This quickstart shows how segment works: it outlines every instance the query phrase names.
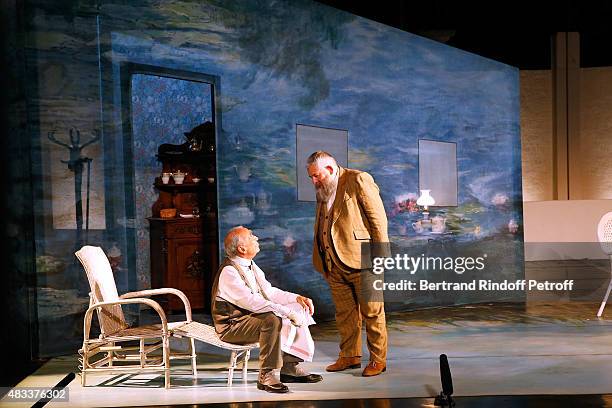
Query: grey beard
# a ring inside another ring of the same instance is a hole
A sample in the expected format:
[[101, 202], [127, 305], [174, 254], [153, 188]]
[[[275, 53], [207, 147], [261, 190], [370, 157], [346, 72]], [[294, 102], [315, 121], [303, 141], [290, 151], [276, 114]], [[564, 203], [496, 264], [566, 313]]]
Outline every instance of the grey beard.
[[327, 202], [332, 195], [336, 191], [338, 183], [338, 178], [334, 177], [333, 179], [326, 183], [322, 183], [321, 186], [316, 189], [316, 195], [317, 201], [322, 202]]

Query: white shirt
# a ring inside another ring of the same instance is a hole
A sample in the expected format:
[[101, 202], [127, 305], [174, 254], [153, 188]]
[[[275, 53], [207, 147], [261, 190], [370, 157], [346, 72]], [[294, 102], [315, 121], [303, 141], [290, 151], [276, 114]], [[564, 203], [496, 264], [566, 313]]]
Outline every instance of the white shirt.
[[[263, 272], [255, 263], [250, 260], [239, 257], [235, 257], [230, 259], [240, 267], [248, 282], [247, 286], [237, 270], [232, 265], [224, 267], [220, 274], [217, 295], [227, 301], [241, 308], [257, 313], [273, 312], [280, 317], [287, 317], [291, 311], [286, 305], [297, 302], [297, 294], [281, 290], [273, 286], [267, 281]], [[266, 300], [259, 291], [259, 285], [257, 285], [257, 280], [266, 295], [269, 300]], [[252, 264], [252, 270], [248, 268]]]

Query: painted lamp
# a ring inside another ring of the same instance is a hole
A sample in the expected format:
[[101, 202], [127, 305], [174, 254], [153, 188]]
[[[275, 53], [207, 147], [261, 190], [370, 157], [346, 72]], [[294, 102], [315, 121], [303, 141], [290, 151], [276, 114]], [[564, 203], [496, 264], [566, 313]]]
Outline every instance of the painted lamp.
[[435, 200], [434, 199], [430, 194], [431, 190], [427, 189], [422, 189], [424, 190], [419, 190], [421, 191], [421, 195], [420, 196], [417, 200], [417, 205], [424, 207], [423, 216], [424, 216], [424, 220], [428, 220], [429, 216], [428, 207], [433, 205], [435, 204]]

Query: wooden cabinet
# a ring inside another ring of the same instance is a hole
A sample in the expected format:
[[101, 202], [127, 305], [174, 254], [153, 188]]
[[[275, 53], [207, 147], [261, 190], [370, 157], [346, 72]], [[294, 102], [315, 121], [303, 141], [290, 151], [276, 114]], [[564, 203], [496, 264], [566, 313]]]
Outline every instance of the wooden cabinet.
[[[169, 154], [158, 153], [158, 160], [162, 162], [162, 170], [154, 183], [160, 195], [152, 208], [152, 217], [148, 218], [150, 227], [150, 238], [151, 280], [153, 288], [167, 287], [176, 288], [184, 292], [190, 301], [192, 309], [210, 312], [210, 299], [211, 281], [218, 267], [218, 233], [216, 187], [216, 169], [214, 152], [200, 152], [184, 151], [179, 153]], [[164, 306], [170, 311], [183, 309], [182, 302], [176, 296], [169, 296]], [[176, 183], [172, 176], [165, 184], [162, 179], [162, 173], [178, 173], [185, 174], [181, 184]], [[176, 208], [176, 216], [172, 218], [160, 218], [160, 209]]]
[[[218, 265], [216, 234], [206, 228], [206, 222], [199, 218], [184, 219], [180, 218], [165, 219], [149, 217], [151, 240], [151, 262], [152, 284], [153, 288], [170, 287], [182, 290], [190, 301], [192, 309], [200, 309], [209, 310], [210, 296], [210, 283]], [[182, 302], [176, 296], [169, 296], [167, 305], [169, 310], [182, 309]]]

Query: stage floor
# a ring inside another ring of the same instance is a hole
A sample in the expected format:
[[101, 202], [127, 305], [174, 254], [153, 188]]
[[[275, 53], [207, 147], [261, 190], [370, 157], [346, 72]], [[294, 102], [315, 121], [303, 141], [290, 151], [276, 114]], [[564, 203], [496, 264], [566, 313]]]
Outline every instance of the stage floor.
[[[606, 394], [612, 391], [612, 311], [607, 311], [610, 318], [596, 319], [597, 303], [555, 302], [523, 305], [505, 304], [492, 304], [442, 308], [388, 314], [389, 350], [387, 372], [378, 377], [362, 378], [358, 369], [337, 373], [326, 373], [323, 368], [337, 357], [337, 333], [333, 322], [320, 323], [312, 329], [317, 348], [314, 362], [304, 364], [310, 371], [324, 374], [324, 381], [317, 384], [291, 384], [289, 394], [270, 394], [256, 389], [257, 357], [252, 358], [248, 381], [245, 385], [236, 374], [233, 388], [226, 387], [227, 351], [201, 344], [198, 351], [199, 374], [195, 380], [189, 375], [176, 374], [172, 376], [172, 390], [163, 389], [163, 377], [154, 375], [108, 376], [88, 376], [88, 384], [101, 386], [80, 387], [79, 376], [69, 385], [70, 403], [51, 403], [47, 405], [79, 407], [195, 404], [248, 401], [313, 400], [426, 397], [436, 395], [440, 390], [438, 357], [442, 352], [448, 355], [456, 396], [574, 394]], [[76, 355], [52, 359], [18, 386], [53, 386], [70, 372], [76, 372]], [[364, 365], [368, 350], [364, 350]], [[21, 406], [11, 402], [10, 407]]]

